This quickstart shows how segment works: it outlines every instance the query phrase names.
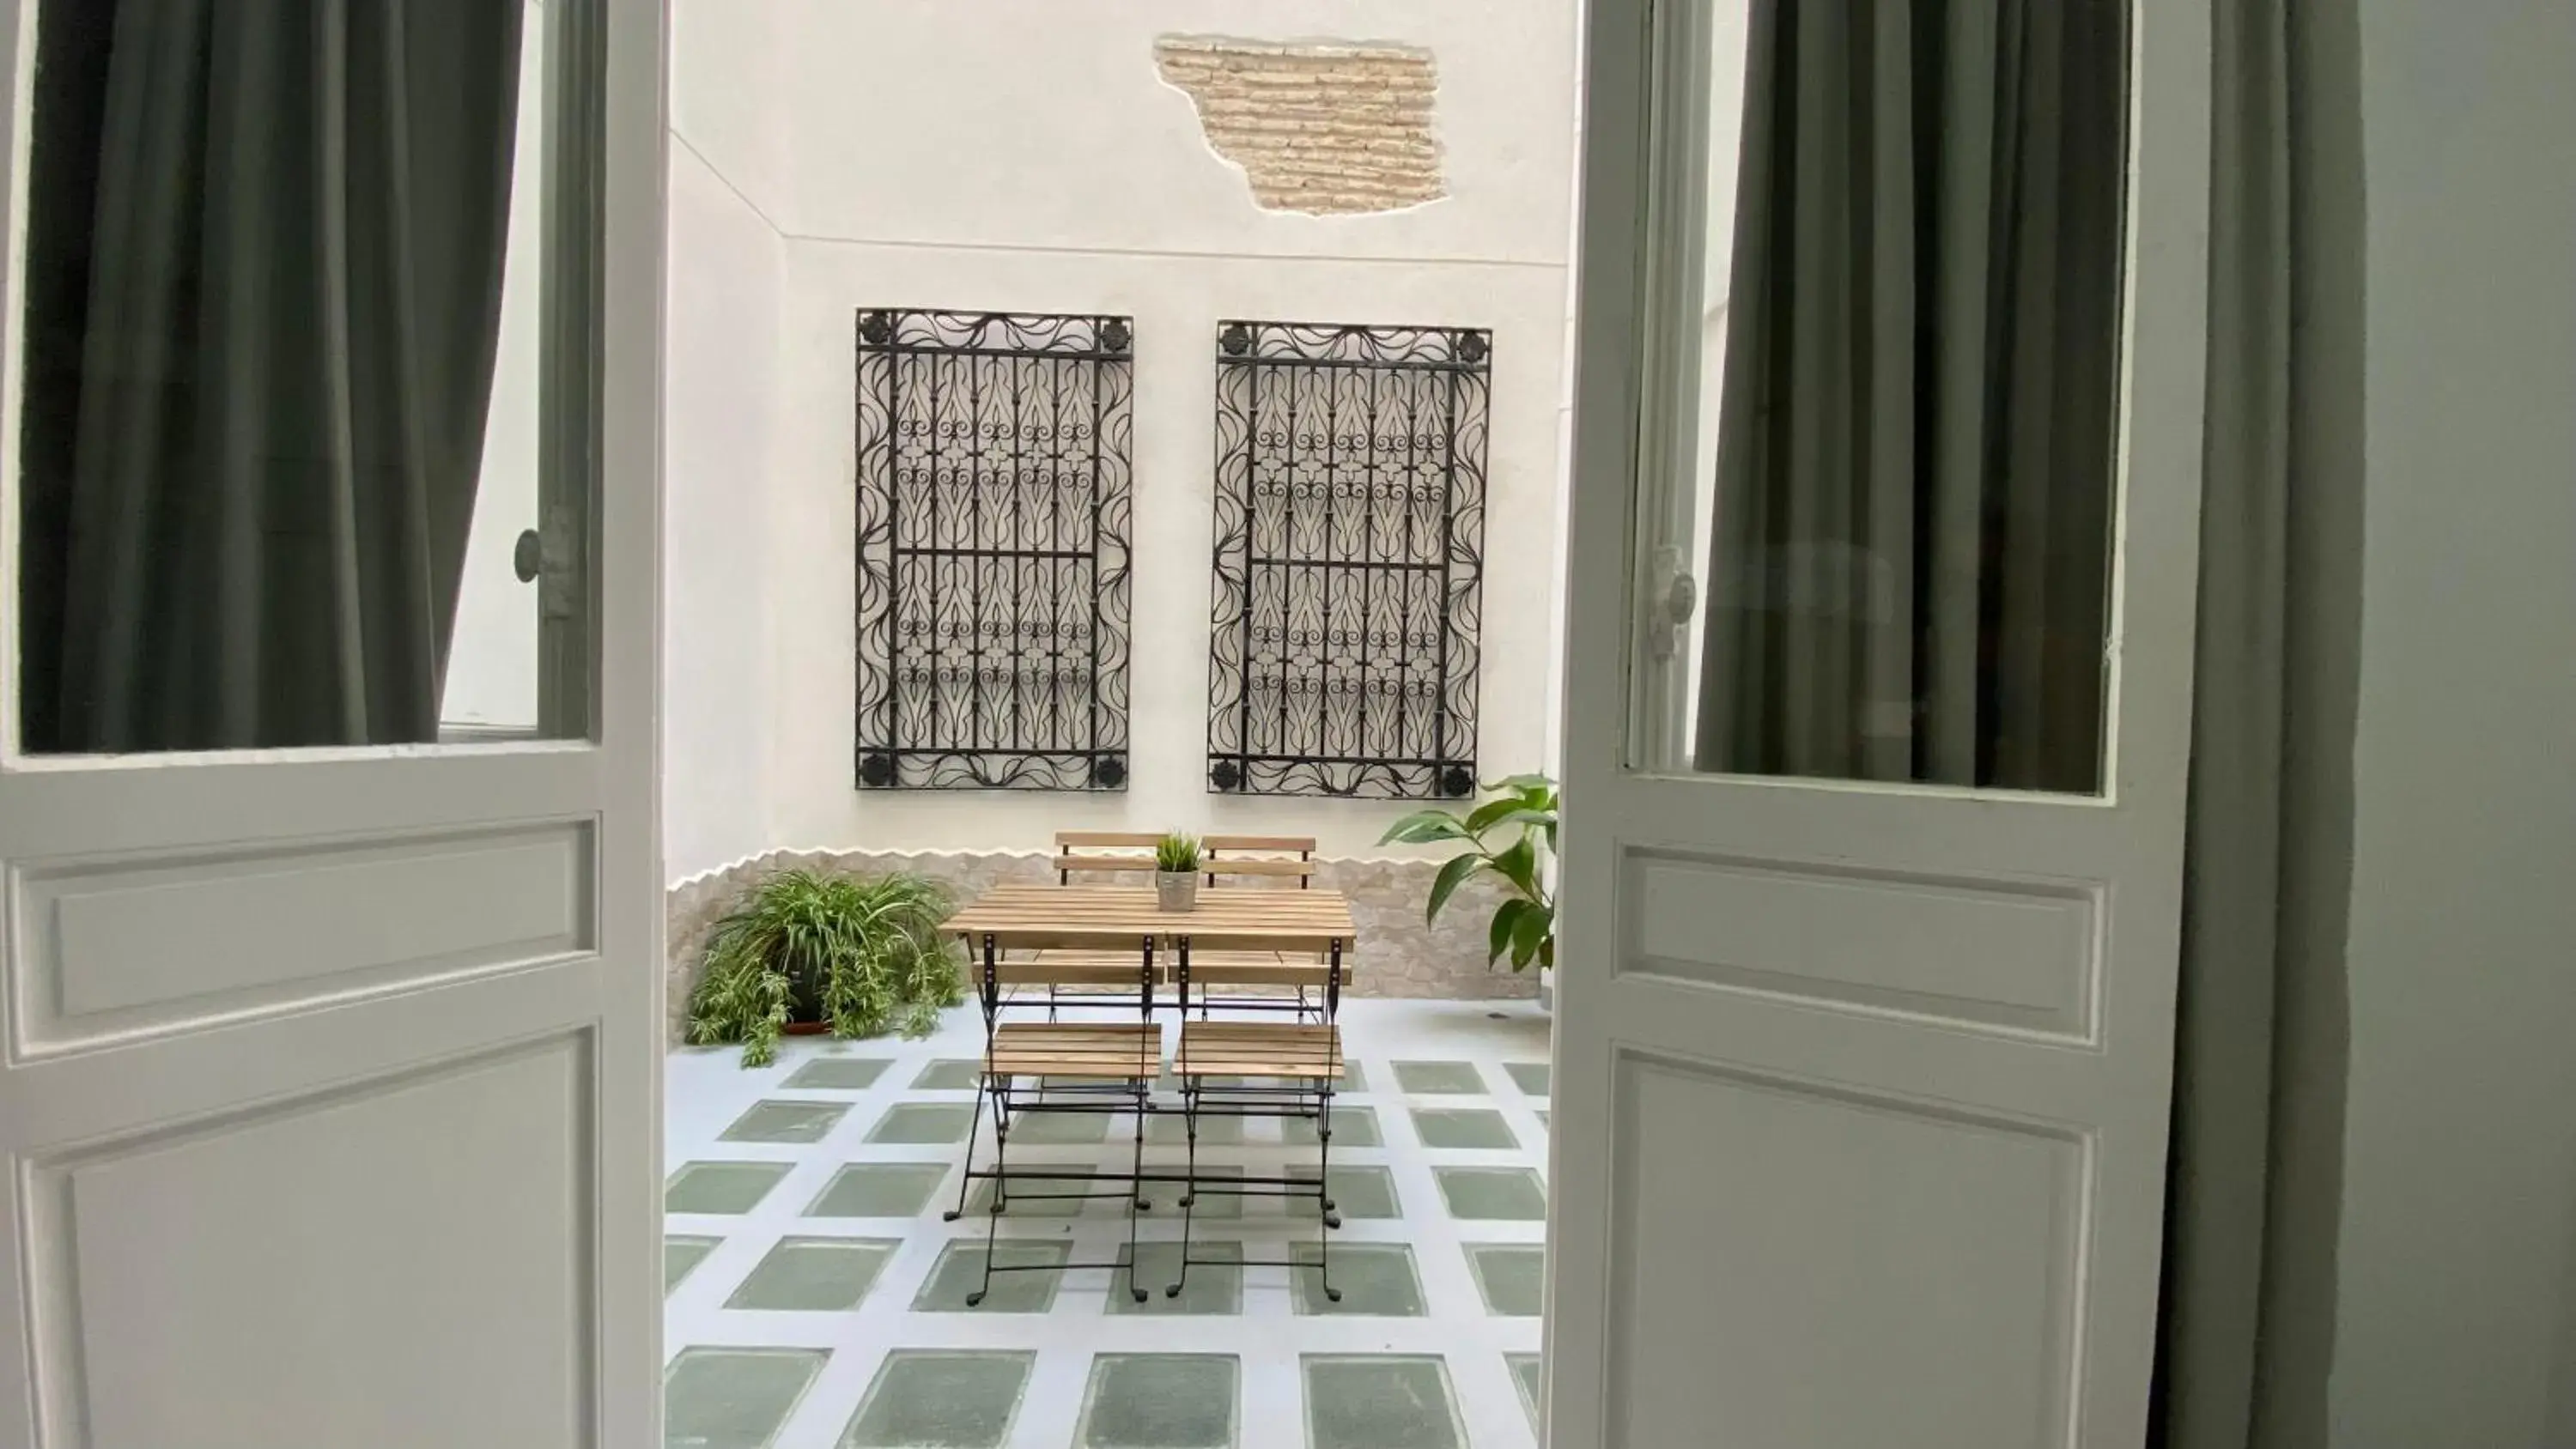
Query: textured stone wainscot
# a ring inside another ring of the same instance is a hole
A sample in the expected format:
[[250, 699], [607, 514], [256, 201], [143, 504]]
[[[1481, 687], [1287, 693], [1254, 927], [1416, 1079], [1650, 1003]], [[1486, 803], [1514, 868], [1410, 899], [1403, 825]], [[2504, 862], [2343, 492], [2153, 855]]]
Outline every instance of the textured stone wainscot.
[[[1537, 970], [1518, 973], [1485, 965], [1486, 924], [1503, 894], [1489, 879], [1462, 888], [1434, 927], [1425, 927], [1422, 910], [1439, 864], [1429, 860], [1322, 860], [1315, 883], [1350, 896], [1359, 933], [1350, 989], [1352, 995], [1424, 998], [1525, 999], [1537, 996]], [[950, 884], [961, 903], [1003, 881], [1053, 882], [1046, 855], [1008, 853], [779, 852], [683, 882], [666, 892], [669, 1000], [668, 1040], [677, 1046], [685, 1037], [688, 998], [702, 969], [705, 944], [716, 923], [739, 904], [758, 880], [774, 870], [800, 867], [865, 874], [913, 871]]]

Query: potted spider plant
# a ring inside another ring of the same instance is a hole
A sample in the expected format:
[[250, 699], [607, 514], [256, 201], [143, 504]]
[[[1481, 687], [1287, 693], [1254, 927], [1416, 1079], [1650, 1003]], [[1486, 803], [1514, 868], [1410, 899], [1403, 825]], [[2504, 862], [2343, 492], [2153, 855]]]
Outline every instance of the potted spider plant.
[[1194, 909], [1199, 882], [1200, 844], [1195, 836], [1168, 832], [1157, 842], [1155, 880], [1159, 909], [1166, 912], [1187, 912]]
[[826, 1031], [844, 1038], [874, 1036], [898, 1021], [905, 1036], [923, 1036], [935, 1029], [939, 1010], [964, 1000], [964, 978], [955, 946], [938, 930], [953, 906], [945, 886], [915, 874], [857, 877], [790, 869], [763, 878], [742, 906], [717, 924], [707, 947], [705, 971], [691, 995], [689, 1039], [698, 1044], [741, 1044], [746, 1068], [771, 1063], [781, 1034]]

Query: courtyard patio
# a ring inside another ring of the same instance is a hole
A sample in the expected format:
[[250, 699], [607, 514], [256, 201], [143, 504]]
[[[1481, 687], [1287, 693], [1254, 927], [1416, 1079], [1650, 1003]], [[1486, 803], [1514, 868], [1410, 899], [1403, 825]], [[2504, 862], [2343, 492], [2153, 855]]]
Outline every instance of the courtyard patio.
[[[1334, 1099], [1331, 1188], [1343, 1225], [1332, 1236], [1333, 1304], [1310, 1267], [1192, 1267], [1182, 1296], [1170, 1299], [1182, 1215], [1165, 1199], [1140, 1215], [1142, 1305], [1131, 1299], [1121, 1269], [1042, 1270], [1046, 1263], [1125, 1261], [1129, 1219], [1120, 1200], [1019, 1199], [999, 1217], [1000, 1261], [1042, 1266], [999, 1278], [979, 1308], [965, 1303], [983, 1279], [990, 1183], [980, 1183], [955, 1223], [984, 1029], [973, 1005], [952, 1010], [927, 1040], [791, 1038], [773, 1066], [744, 1070], [734, 1048], [680, 1048], [668, 1060], [666, 1272], [667, 1443], [725, 1449], [1532, 1449], [1535, 1423], [1549, 1120], [1548, 1017], [1532, 1002], [1352, 999], [1339, 1012], [1348, 1066]], [[1318, 1235], [1311, 1202], [1203, 1194], [1196, 1210], [1193, 1256], [1307, 1259]], [[1013, 1168], [1125, 1171], [1136, 1148], [1129, 1117], [1040, 1114], [1014, 1124]], [[1312, 1123], [1257, 1118], [1202, 1122], [1199, 1171], [1259, 1175], [1313, 1171]], [[1173, 1114], [1147, 1119], [1147, 1167], [1180, 1162], [1183, 1122]]]

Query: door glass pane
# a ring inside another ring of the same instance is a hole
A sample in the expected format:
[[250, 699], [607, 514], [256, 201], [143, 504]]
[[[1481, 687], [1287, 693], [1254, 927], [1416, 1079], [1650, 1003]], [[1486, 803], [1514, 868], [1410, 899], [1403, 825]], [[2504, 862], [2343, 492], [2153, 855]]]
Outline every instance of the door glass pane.
[[1633, 762], [1645, 768], [2094, 793], [2103, 780], [2125, 175], [2126, 8], [2109, 0], [1948, 0], [1898, 7], [1699, 0], [1692, 43], [1705, 71], [1667, 77], [1692, 97], [1690, 135], [1664, 138], [1652, 228], [1666, 265], [1648, 279], [1664, 338], [1651, 341], [1640, 501], [1641, 657]]
[[595, 244], [595, 230], [556, 198], [588, 132], [559, 115], [563, 23], [589, 0], [458, 0], [433, 6], [167, 5], [140, 0], [45, 0], [37, 7], [18, 332], [18, 384], [7, 433], [18, 518], [15, 703], [18, 747], [28, 754], [392, 744], [587, 733], [586, 681], [546, 679], [540, 657], [587, 660], [589, 649], [548, 652], [543, 636], [581, 630], [588, 414], [583, 299], [548, 295], [567, 258]]

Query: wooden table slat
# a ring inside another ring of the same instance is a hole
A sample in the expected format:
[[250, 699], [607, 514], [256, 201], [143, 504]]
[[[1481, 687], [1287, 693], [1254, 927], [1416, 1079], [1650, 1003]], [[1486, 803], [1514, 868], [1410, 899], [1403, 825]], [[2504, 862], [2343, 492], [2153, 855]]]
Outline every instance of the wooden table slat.
[[[1186, 937], [1195, 948], [1317, 951], [1341, 940], [1346, 949], [1357, 934], [1348, 899], [1338, 891], [1204, 890], [1191, 912], [1162, 912], [1152, 891], [1127, 887], [1014, 884], [994, 888], [952, 916], [945, 926], [977, 948], [987, 936], [1000, 948], [1097, 948], [1170, 942]], [[1168, 964], [1163, 954], [1174, 947], [1160, 946], [1157, 964]]]

